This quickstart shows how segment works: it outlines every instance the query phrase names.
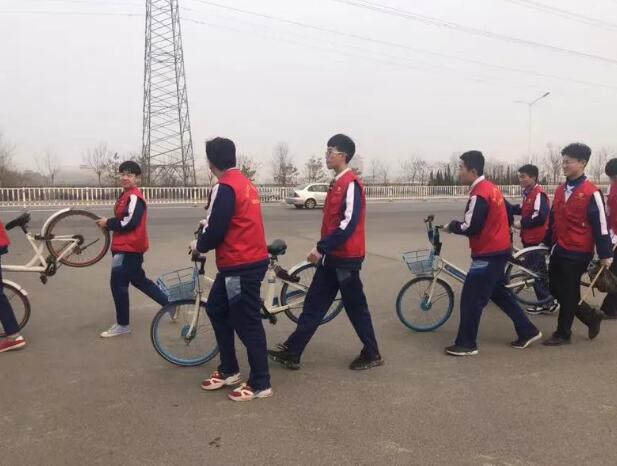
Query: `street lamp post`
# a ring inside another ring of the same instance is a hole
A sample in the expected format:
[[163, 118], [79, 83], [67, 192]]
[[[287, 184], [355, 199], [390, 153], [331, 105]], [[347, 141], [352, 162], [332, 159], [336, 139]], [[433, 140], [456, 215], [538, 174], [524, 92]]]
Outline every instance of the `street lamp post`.
[[532, 142], [532, 109], [534, 104], [543, 99], [547, 97], [551, 93], [548, 91], [541, 96], [531, 101], [527, 101], [519, 100], [513, 102], [515, 103], [528, 105], [529, 114], [528, 119], [528, 157], [530, 163], [532, 160], [531, 148]]

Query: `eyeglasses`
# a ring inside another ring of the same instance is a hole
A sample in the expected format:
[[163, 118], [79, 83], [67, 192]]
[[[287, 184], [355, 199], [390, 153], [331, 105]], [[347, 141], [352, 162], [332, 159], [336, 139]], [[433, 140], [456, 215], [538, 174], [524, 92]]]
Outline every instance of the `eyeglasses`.
[[561, 163], [563, 167], [564, 166], [571, 165], [576, 163], [580, 163], [581, 161], [577, 159], [563, 159]]
[[337, 151], [331, 150], [333, 149], [329, 149], [325, 151], [325, 156], [327, 157], [332, 156], [336, 154], [346, 154], [343, 152]]

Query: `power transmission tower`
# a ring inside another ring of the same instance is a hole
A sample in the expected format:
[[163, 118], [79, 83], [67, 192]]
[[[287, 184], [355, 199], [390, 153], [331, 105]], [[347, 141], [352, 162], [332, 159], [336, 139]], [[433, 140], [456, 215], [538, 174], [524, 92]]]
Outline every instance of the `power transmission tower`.
[[146, 0], [143, 119], [142, 152], [145, 180], [146, 184], [176, 184], [181, 183], [186, 186], [195, 184], [195, 169], [186, 84], [178, 0]]

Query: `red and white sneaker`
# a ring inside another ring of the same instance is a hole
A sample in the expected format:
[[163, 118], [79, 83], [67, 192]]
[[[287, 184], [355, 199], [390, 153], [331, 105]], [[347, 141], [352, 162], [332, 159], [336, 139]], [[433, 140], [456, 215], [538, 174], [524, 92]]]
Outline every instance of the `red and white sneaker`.
[[235, 401], [250, 401], [257, 398], [264, 398], [271, 397], [274, 393], [271, 387], [264, 390], [255, 390], [245, 383], [243, 384], [231, 391], [228, 396], [230, 400]]
[[216, 390], [221, 388], [225, 386], [229, 386], [238, 384], [241, 380], [241, 375], [238, 373], [228, 376], [222, 375], [219, 371], [215, 371], [209, 378], [202, 381], [201, 386], [202, 390]]
[[25, 339], [21, 336], [14, 339], [7, 338], [0, 342], [0, 353], [19, 349], [25, 347], [26, 343]]

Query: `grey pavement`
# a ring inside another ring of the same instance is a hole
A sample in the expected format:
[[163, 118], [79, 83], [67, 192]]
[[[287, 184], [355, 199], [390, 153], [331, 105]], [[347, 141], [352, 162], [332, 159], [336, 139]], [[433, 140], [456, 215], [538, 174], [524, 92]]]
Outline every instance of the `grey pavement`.
[[[135, 290], [131, 290], [133, 334], [105, 341], [97, 336], [115, 320], [109, 285], [110, 257], [88, 269], [63, 269], [44, 286], [33, 274], [5, 274], [28, 289], [33, 308], [32, 319], [24, 331], [30, 345], [25, 350], [0, 355], [0, 465], [173, 465], [177, 464], [370, 465], [616, 465], [617, 457], [617, 322], [605, 322], [599, 338], [590, 343], [581, 324], [576, 323], [571, 347], [547, 348], [537, 345], [517, 351], [507, 345], [515, 337], [511, 322], [491, 304], [481, 321], [479, 356], [461, 359], [445, 356], [442, 349], [453, 341], [458, 323], [458, 285], [454, 285], [457, 301], [452, 319], [437, 332], [420, 334], [409, 331], [397, 319], [394, 303], [399, 289], [411, 277], [399, 254], [403, 251], [428, 247], [421, 219], [428, 213], [436, 213], [438, 221], [461, 216], [462, 201], [434, 201], [369, 204], [367, 221], [368, 249], [363, 278], [386, 366], [356, 373], [346, 368], [361, 347], [344, 313], [319, 330], [304, 354], [302, 371], [293, 372], [271, 365], [274, 398], [245, 403], [228, 402], [225, 391], [206, 393], [199, 388], [200, 380], [216, 367], [216, 360], [197, 368], [177, 368], [157, 356], [149, 341], [149, 326], [157, 306]], [[144, 266], [151, 277], [187, 265], [186, 246], [202, 212], [199, 207], [151, 208], [150, 213], [151, 250]], [[290, 246], [281, 264], [289, 267], [302, 259], [318, 237], [321, 212], [264, 206], [268, 239], [284, 238]], [[466, 268], [469, 262], [466, 240], [446, 235], [443, 256]], [[294, 326], [283, 316], [275, 327], [265, 322], [269, 345], [282, 341]], [[4, 263], [22, 261], [28, 256], [24, 239], [12, 232], [14, 244]], [[556, 326], [555, 316], [541, 316], [533, 319], [547, 336]], [[33, 226], [39, 226], [48, 212], [33, 212]], [[246, 355], [238, 343], [242, 371], [247, 372]], [[5, 222], [16, 214], [0, 212]]]

